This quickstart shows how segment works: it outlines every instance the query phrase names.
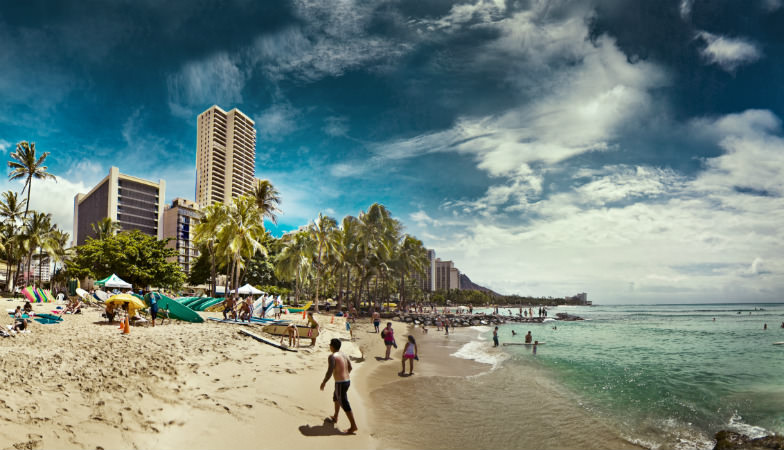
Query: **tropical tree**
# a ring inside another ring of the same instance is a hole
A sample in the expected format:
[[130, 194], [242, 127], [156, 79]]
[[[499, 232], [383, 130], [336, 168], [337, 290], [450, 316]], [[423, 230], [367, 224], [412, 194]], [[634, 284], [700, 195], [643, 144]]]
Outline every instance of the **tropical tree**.
[[293, 280], [295, 284], [295, 300], [298, 304], [303, 287], [309, 274], [315, 248], [315, 244], [310, 233], [307, 229], [301, 229], [285, 234], [280, 240], [282, 248], [275, 260], [275, 272], [277, 277], [286, 280]]
[[396, 273], [400, 278], [399, 284], [400, 306], [402, 309], [406, 303], [406, 278], [416, 274], [424, 275], [426, 267], [430, 264], [427, 255], [427, 251], [420, 240], [412, 236], [406, 234], [395, 248], [392, 265]]
[[106, 217], [99, 220], [98, 222], [91, 224], [91, 228], [95, 232], [97, 240], [103, 240], [118, 233], [121, 229], [120, 224], [108, 217]]
[[258, 180], [250, 194], [254, 200], [262, 220], [268, 219], [277, 225], [277, 214], [282, 213], [279, 207], [280, 203], [280, 193], [272, 184], [269, 180]]
[[329, 216], [325, 216], [321, 212], [308, 229], [316, 246], [316, 256], [314, 263], [316, 270], [316, 279], [314, 309], [317, 313], [319, 310], [319, 297], [321, 282], [325, 272], [325, 268], [323, 262], [327, 255], [331, 253], [334, 249], [334, 231], [337, 226], [336, 220]]
[[262, 244], [265, 233], [260, 215], [254, 199], [246, 195], [234, 198], [229, 209], [228, 220], [219, 233], [219, 238], [224, 244], [232, 259], [233, 271], [233, 284], [236, 295], [239, 288], [240, 274], [245, 265], [244, 261], [251, 258], [258, 253], [266, 254], [266, 249]]
[[63, 264], [67, 258], [71, 256], [73, 252], [71, 248], [68, 248], [68, 242], [70, 238], [70, 234], [56, 228], [49, 233], [43, 241], [43, 249], [54, 263], [52, 274], [58, 273], [58, 263]]
[[48, 167], [44, 165], [45, 161], [50, 152], [45, 152], [39, 157], [36, 153], [35, 143], [30, 143], [26, 141], [22, 141], [16, 145], [15, 152], [10, 155], [12, 160], [8, 162], [8, 167], [12, 170], [9, 174], [9, 180], [25, 179], [24, 186], [21, 192], [23, 194], [27, 190], [27, 200], [25, 206], [24, 218], [26, 219], [28, 214], [33, 179], [45, 180], [48, 179], [57, 180], [54, 175], [47, 172]]
[[[51, 214], [32, 211], [32, 213], [25, 222], [23, 229], [23, 247], [27, 253], [27, 267], [26, 274], [30, 274], [34, 252], [38, 249], [39, 263], [39, 283], [40, 285], [42, 275], [43, 255], [44, 251], [43, 248], [56, 228], [51, 222], [52, 218]], [[35, 284], [35, 280], [33, 275], [33, 284]]]
[[229, 211], [223, 203], [215, 203], [205, 208], [199, 223], [195, 227], [194, 241], [199, 245], [204, 245], [208, 250], [210, 261], [210, 282], [211, 296], [216, 296], [216, 285], [217, 275], [216, 258], [219, 253], [219, 245], [218, 236], [227, 223]]
[[24, 199], [19, 199], [18, 192], [10, 191], [3, 192], [0, 198], [0, 218], [3, 224], [2, 235], [3, 243], [7, 258], [7, 272], [6, 276], [9, 291], [14, 290], [14, 285], [11, 275], [11, 268], [16, 260], [16, 254], [19, 248], [18, 225], [23, 217], [23, 210], [28, 202]]

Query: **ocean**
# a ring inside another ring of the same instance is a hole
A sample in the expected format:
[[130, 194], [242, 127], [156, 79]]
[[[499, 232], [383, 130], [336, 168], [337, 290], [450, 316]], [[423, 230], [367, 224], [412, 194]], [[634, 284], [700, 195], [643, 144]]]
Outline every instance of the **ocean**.
[[[784, 340], [784, 304], [701, 304], [695, 305], [568, 306], [549, 309], [550, 318], [560, 311], [583, 317], [586, 321], [536, 324], [507, 324], [499, 327], [500, 342], [523, 342], [523, 335], [530, 330], [534, 339], [544, 343], [535, 350], [522, 346], [492, 347], [492, 327], [461, 328], [456, 335], [436, 338], [449, 343], [442, 348], [454, 356], [492, 364], [484, 373], [469, 377], [426, 377], [393, 383], [378, 394], [390, 407], [386, 413], [391, 427], [398, 423], [432, 424], [427, 433], [400, 440], [400, 447], [450, 448], [633, 448], [637, 445], [648, 448], [704, 449], [714, 447], [713, 435], [724, 428], [757, 437], [771, 432], [784, 433], [784, 345], [772, 345]], [[406, 435], [397, 429], [395, 436]]]

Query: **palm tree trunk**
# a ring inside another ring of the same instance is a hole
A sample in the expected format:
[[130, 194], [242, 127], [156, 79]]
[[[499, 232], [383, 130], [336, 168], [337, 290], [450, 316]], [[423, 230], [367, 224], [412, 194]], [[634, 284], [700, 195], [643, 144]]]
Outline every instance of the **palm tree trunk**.
[[210, 285], [211, 291], [211, 296], [214, 297], [216, 296], [216, 274], [215, 257], [213, 243], [211, 240], [209, 243], [209, 249], [211, 260], [211, 281]]
[[294, 302], [296, 302], [299, 306], [299, 261], [297, 264], [297, 275], [295, 279], [294, 280]]

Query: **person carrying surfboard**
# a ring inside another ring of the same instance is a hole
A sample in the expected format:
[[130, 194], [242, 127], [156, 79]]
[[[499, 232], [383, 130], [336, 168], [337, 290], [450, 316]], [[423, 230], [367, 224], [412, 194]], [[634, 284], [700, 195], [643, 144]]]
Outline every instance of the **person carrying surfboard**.
[[323, 391], [327, 382], [334, 376], [335, 384], [333, 395], [334, 411], [334, 415], [327, 418], [327, 420], [337, 425], [339, 411], [342, 407], [350, 423], [350, 428], [345, 431], [346, 434], [354, 434], [358, 430], [350, 404], [347, 397], [347, 393], [350, 386], [350, 374], [352, 367], [350, 360], [340, 351], [341, 345], [341, 341], [336, 338], [332, 338], [329, 345], [331, 353], [328, 359], [328, 368], [323, 381], [320, 386], [320, 390]]

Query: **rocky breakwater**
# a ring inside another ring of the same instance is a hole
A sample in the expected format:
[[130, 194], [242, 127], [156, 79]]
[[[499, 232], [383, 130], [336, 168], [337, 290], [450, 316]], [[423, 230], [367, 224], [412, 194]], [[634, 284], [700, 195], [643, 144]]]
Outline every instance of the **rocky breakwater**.
[[715, 434], [716, 444], [713, 450], [737, 450], [741, 449], [748, 450], [779, 450], [784, 449], [784, 436], [777, 435], [773, 435], [757, 438], [752, 438], [746, 435], [726, 430], [722, 430]]
[[556, 313], [556, 320], [563, 321], [577, 321], [584, 320], [583, 318], [565, 313]]

